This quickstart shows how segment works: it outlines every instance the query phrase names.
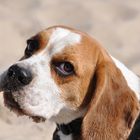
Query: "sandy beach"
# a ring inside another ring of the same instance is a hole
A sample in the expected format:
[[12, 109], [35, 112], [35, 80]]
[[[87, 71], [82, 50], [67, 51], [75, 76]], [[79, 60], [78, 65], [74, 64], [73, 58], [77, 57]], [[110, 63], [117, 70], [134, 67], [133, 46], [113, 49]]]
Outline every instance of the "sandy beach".
[[[0, 73], [9, 66], [15, 62], [20, 59], [24, 52], [26, 45], [26, 40], [35, 34], [39, 31], [50, 26], [55, 25], [66, 25], [80, 30], [88, 33], [99, 41], [110, 53], [112, 55], [121, 61], [137, 74], [140, 75], [140, 0], [116, 0], [88, 0], [84, 1], [78, 0], [56, 0], [52, 1], [46, 0], [11, 0], [0, 0]], [[50, 140], [55, 126], [50, 122], [40, 123], [35, 123], [27, 117], [18, 117], [7, 109], [3, 104], [2, 92], [0, 95], [0, 140], [26, 140], [24, 139], [33, 140]]]

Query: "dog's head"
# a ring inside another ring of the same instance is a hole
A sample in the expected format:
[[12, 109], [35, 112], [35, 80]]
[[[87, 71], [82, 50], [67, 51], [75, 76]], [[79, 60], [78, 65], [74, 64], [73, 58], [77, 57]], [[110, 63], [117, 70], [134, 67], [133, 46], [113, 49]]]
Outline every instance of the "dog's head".
[[27, 115], [36, 119], [37, 118], [49, 119], [59, 123], [67, 123], [79, 117], [85, 116], [84, 117], [82, 126], [83, 130], [84, 139], [100, 139], [104, 138], [113, 140], [122, 138], [126, 139], [134, 123], [139, 111], [139, 103], [134, 94], [135, 94], [128, 85], [121, 71], [116, 66], [110, 56], [100, 45], [97, 41], [86, 34], [73, 29], [61, 26], [53, 26], [39, 33], [28, 40], [24, 56], [18, 62], [13, 65], [0, 76], [0, 88], [4, 93], [5, 105], [17, 113], [23, 115]]
[[97, 48], [98, 45], [90, 37], [85, 34], [70, 28], [62, 27], [55, 26], [47, 29], [39, 33], [28, 40], [27, 41], [27, 45], [24, 56], [16, 63], [3, 73], [1, 77], [1, 86], [4, 93], [5, 104], [10, 108], [20, 114], [24, 114], [28, 115], [32, 117], [40, 117], [55, 120], [56, 122], [60, 122], [69, 121], [78, 117], [85, 113], [87, 101], [85, 101], [86, 95], [89, 90], [90, 83], [93, 76], [94, 68], [97, 62], [98, 49]]

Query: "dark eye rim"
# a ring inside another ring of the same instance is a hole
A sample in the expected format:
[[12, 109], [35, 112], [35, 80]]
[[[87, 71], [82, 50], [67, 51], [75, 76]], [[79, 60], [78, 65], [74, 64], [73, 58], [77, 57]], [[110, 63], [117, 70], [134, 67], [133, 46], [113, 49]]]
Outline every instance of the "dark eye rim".
[[25, 56], [28, 57], [32, 56], [34, 52], [38, 50], [39, 48], [39, 41], [36, 39], [31, 39], [27, 40], [27, 46], [25, 50]]
[[[57, 74], [61, 77], [67, 77], [72, 76], [76, 74], [75, 71], [74, 66], [71, 62], [67, 61], [60, 61], [58, 62], [53, 62], [52, 65], [53, 68]], [[60, 67], [62, 67], [60, 66], [65, 64], [67, 64], [71, 66], [72, 70], [69, 72], [63, 73], [63, 72]]]

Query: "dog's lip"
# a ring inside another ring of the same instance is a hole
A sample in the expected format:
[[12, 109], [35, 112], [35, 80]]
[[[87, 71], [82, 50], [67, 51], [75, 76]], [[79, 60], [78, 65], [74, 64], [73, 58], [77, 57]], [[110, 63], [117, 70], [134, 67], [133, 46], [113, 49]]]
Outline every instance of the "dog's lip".
[[5, 106], [9, 108], [9, 109], [13, 111], [17, 114], [19, 115], [23, 115], [24, 113], [17, 102], [15, 101], [13, 97], [11, 92], [9, 91], [4, 91], [3, 96], [4, 94], [4, 102]]
[[19, 106], [18, 102], [16, 102], [12, 95], [11, 91], [6, 91], [2, 94], [4, 94], [4, 102], [5, 106], [9, 108], [10, 110], [14, 112], [19, 116], [24, 116], [22, 115], [28, 116], [28, 117], [33, 119], [34, 122], [44, 122], [46, 119], [44, 117], [40, 116], [35, 116], [27, 113], [25, 110], [21, 109], [20, 104]]

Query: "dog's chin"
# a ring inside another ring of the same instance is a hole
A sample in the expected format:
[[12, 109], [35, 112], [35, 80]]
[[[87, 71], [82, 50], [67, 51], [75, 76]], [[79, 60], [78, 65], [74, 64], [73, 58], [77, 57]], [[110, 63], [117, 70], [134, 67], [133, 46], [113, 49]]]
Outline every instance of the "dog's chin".
[[39, 122], [44, 122], [46, 119], [40, 116], [33, 116], [33, 115], [26, 112], [25, 110], [21, 109], [20, 104], [19, 106], [18, 102], [15, 101], [13, 97], [11, 92], [4, 92], [4, 103], [6, 107], [10, 109], [10, 111], [12, 111], [16, 114], [18, 115], [16, 116], [25, 116], [23, 115], [27, 116], [33, 120], [33, 121], [38, 123]]

